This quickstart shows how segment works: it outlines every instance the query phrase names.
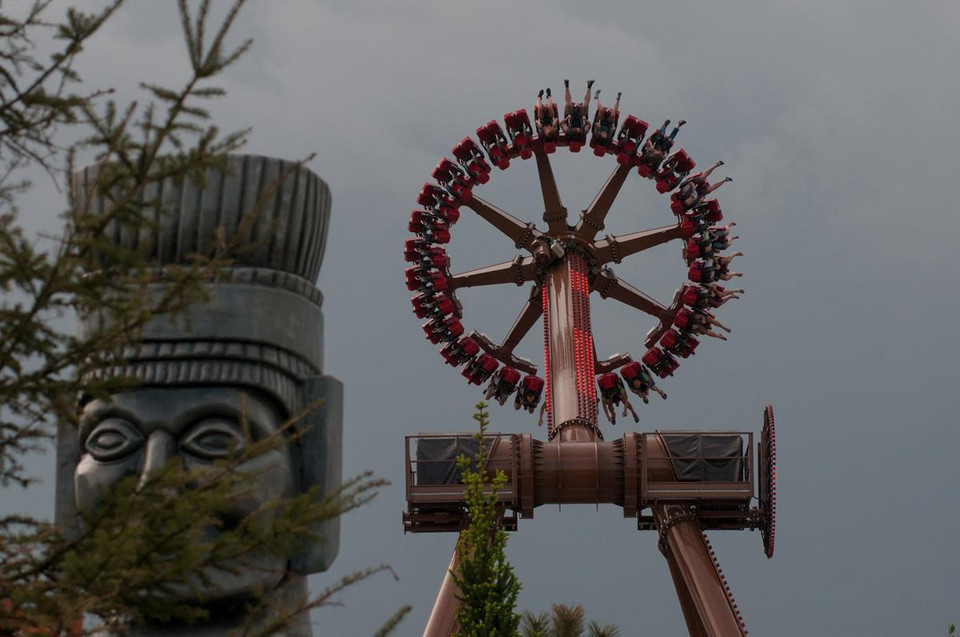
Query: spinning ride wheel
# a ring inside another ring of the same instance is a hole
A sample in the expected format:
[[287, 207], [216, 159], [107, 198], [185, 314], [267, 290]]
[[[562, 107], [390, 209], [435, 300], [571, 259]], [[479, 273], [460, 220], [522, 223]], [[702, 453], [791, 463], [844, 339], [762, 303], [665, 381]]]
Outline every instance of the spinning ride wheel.
[[[666, 124], [644, 141], [647, 123], [629, 115], [614, 136], [619, 113], [605, 111], [606, 125], [601, 132], [596, 118], [589, 143], [595, 156], [615, 156], [615, 168], [575, 224], [571, 225], [548, 157], [559, 147], [578, 153], [582, 144], [559, 133], [547, 142], [534, 133], [525, 109], [505, 114], [506, 133], [495, 119], [477, 129], [479, 145], [469, 136], [453, 147], [454, 160], [443, 158], [433, 171], [434, 183], [425, 183], [416, 201], [423, 207], [412, 212], [408, 229], [417, 236], [405, 242], [405, 260], [414, 264], [405, 271], [408, 288], [419, 293], [411, 299], [415, 315], [430, 319], [422, 325], [428, 339], [439, 346], [446, 363], [460, 368], [470, 384], [489, 383], [484, 393], [502, 404], [515, 393], [514, 406], [533, 412], [545, 387], [548, 433], [551, 438], [566, 425], [578, 424], [592, 429], [597, 437], [597, 379], [628, 365], [627, 388], [644, 396], [656, 377], [665, 378], [673, 374], [680, 358], [691, 356], [699, 343], [694, 335], [710, 327], [708, 295], [713, 263], [702, 259], [701, 245], [714, 242], [715, 223], [723, 219], [718, 201], [696, 195], [699, 175], [689, 176], [696, 164], [683, 149], [670, 153], [674, 135], [665, 136]], [[599, 361], [593, 344], [589, 298], [594, 291], [603, 299], [614, 299], [652, 317], [657, 322], [646, 336], [642, 367], [623, 354]], [[681, 287], [669, 304], [664, 305], [617, 276], [610, 266], [632, 255], [673, 240], [683, 240], [691, 283]], [[504, 339], [498, 343], [480, 332], [465, 333], [457, 292], [465, 287], [530, 284], [530, 295]], [[512, 260], [451, 275], [445, 247], [462, 208], [470, 209], [512, 241], [520, 253]], [[621, 236], [598, 236], [626, 178], [634, 171], [654, 182], [659, 193], [669, 193], [670, 224]], [[536, 161], [543, 204], [542, 226], [521, 219], [477, 195], [475, 191], [490, 180], [492, 166], [507, 170], [512, 160], [531, 158]], [[516, 347], [542, 316], [544, 327], [544, 381], [536, 364], [515, 354]]]

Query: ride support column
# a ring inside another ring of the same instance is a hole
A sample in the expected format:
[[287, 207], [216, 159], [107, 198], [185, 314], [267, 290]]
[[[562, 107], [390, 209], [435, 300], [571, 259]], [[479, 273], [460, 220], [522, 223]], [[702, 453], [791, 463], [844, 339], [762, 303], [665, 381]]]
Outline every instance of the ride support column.
[[453, 574], [459, 567], [459, 548], [460, 540], [458, 536], [458, 541], [454, 550], [431, 613], [422, 637], [449, 637], [459, 629], [456, 619], [456, 613], [461, 604], [458, 598], [460, 590], [453, 578]]
[[590, 319], [588, 263], [580, 254], [568, 252], [565, 257], [550, 267], [546, 274], [543, 285], [543, 299], [545, 342], [545, 365], [547, 377], [546, 407], [548, 420], [548, 437], [552, 438], [559, 433], [559, 441], [595, 441], [597, 437], [597, 411], [594, 362], [594, 350]]
[[657, 504], [651, 507], [660, 535], [660, 549], [667, 561], [678, 596], [683, 614], [691, 637], [746, 637], [746, 630], [741, 616], [707, 539], [700, 527], [696, 514], [687, 506]]

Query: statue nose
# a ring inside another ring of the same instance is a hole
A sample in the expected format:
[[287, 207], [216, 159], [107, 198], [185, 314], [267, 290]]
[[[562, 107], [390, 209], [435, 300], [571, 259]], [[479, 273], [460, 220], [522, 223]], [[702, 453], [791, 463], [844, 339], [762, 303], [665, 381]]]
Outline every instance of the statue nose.
[[155, 431], [149, 435], [145, 444], [144, 457], [138, 488], [142, 488], [147, 483], [151, 477], [176, 455], [177, 447], [175, 440], [169, 433], [162, 431]]

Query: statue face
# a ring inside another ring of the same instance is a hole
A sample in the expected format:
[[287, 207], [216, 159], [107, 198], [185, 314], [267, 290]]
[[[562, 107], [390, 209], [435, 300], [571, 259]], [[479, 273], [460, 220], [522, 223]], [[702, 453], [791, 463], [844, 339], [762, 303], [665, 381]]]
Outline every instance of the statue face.
[[[247, 444], [240, 424], [242, 392], [247, 394], [246, 413], [250, 438], [255, 441], [276, 433], [287, 417], [272, 400], [259, 392], [227, 387], [177, 387], [173, 388], [145, 388], [115, 394], [110, 402], [97, 400], [87, 404], [83, 410], [79, 435], [80, 459], [74, 475], [78, 510], [94, 512], [115, 484], [128, 476], [137, 477], [142, 483], [155, 471], [169, 462], [179, 462], [186, 470], [203, 468]], [[240, 466], [242, 470], [256, 475], [254, 492], [234, 500], [232, 508], [224, 513], [224, 524], [244, 518], [268, 501], [294, 496], [298, 488], [290, 445], [284, 445], [254, 458]], [[217, 569], [206, 574], [213, 584], [203, 589], [203, 602], [248, 596], [261, 587], [272, 588], [279, 584], [287, 569], [287, 557], [265, 553], [247, 556], [237, 575]]]

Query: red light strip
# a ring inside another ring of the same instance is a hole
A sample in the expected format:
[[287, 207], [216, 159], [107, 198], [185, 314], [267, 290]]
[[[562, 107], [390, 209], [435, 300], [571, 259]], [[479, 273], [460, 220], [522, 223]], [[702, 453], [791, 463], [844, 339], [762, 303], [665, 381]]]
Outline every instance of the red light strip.
[[572, 254], [568, 256], [571, 280], [571, 304], [573, 311], [573, 332], [575, 357], [578, 416], [595, 423], [597, 418], [596, 391], [594, 384], [595, 371], [593, 356], [593, 342], [590, 321], [589, 292], [589, 283], [586, 273], [587, 265], [585, 260], [579, 255]]
[[547, 290], [549, 283], [545, 281], [542, 287], [543, 324], [544, 328], [544, 349], [545, 387], [545, 406], [547, 417], [547, 427], [548, 439], [552, 437], [553, 423], [553, 415], [551, 401], [550, 349], [549, 302], [549, 296]]

